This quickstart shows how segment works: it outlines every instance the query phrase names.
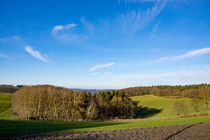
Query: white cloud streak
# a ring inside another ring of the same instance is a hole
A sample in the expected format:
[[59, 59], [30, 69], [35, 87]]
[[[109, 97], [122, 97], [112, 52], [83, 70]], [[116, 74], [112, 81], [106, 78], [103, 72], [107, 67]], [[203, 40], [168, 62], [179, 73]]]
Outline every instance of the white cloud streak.
[[94, 28], [92, 24], [86, 21], [84, 17], [81, 17], [81, 22], [87, 30], [91, 33], [93, 32]]
[[[169, 1], [167, 0], [158, 0], [154, 1], [152, 0], [152, 6], [147, 8], [146, 10], [132, 10], [126, 13], [122, 13], [121, 15], [116, 16], [116, 18], [112, 19], [105, 19], [99, 20], [99, 24], [94, 24], [86, 21], [84, 17], [81, 17], [80, 23], [76, 24], [73, 23], [65, 25], [55, 25], [51, 32], [54, 38], [58, 39], [58, 40], [70, 42], [80, 43], [87, 40], [89, 41], [92, 39], [98, 39], [110, 37], [110, 35], [115, 38], [115, 36], [119, 38], [119, 35], [125, 36], [129, 36], [134, 34], [145, 27], [150, 25], [154, 20], [163, 10], [166, 6]], [[158, 22], [154, 28], [154, 32], [156, 31], [159, 24]], [[145, 2], [145, 0], [141, 0], [141, 2]], [[98, 34], [101, 34], [99, 38]], [[95, 37], [96, 34], [97, 36]]]
[[53, 37], [62, 41], [66, 41], [69, 42], [67, 41], [73, 42], [80, 43], [87, 39], [89, 34], [92, 33], [94, 28], [93, 28], [92, 24], [91, 24], [84, 19], [84, 17], [81, 17], [80, 24], [75, 24], [73, 23], [65, 25], [58, 25], [54, 26], [53, 30], [52, 28], [52, 33]]
[[108, 75], [112, 73], [110, 72], [105, 72], [104, 75]]
[[27, 52], [34, 57], [44, 62], [48, 63], [49, 62], [45, 57], [41, 55], [39, 51], [34, 50], [32, 47], [28, 46], [26, 46], [25, 49], [26, 53]]
[[121, 0], [117, 1], [120, 3], [121, 2], [130, 3], [134, 3], [147, 2], [151, 2], [164, 1], [173, 1], [171, 0]]
[[52, 30], [52, 34], [55, 36], [59, 33], [63, 31], [68, 30], [78, 25], [74, 24], [73, 22], [72, 24], [62, 25], [58, 25], [54, 26], [54, 28]]
[[160, 59], [155, 60], [155, 62], [159, 62], [167, 60], [169, 57], [165, 56], [167, 57], [158, 58]]
[[134, 10], [125, 14], [119, 16], [115, 22], [117, 23], [117, 27], [120, 28], [120, 29], [123, 34], [128, 33], [135, 33], [139, 30], [145, 27], [146, 26], [150, 25], [150, 24], [163, 10], [169, 1], [163, 1], [157, 0], [151, 8], [149, 8], [145, 11], [134, 11]]
[[151, 37], [155, 35], [158, 30], [159, 24], [160, 26], [160, 21], [156, 23], [153, 27], [150, 34]]
[[206, 48], [204, 48], [193, 50], [192, 50], [182, 55], [176, 56], [172, 58], [174, 59], [182, 59], [192, 57], [201, 55], [205, 54], [210, 53], [210, 47]]
[[20, 42], [21, 40], [22, 39], [18, 36], [11, 36], [13, 37], [8, 37], [0, 38], [0, 42], [6, 43], [9, 42]]
[[162, 57], [153, 61], [154, 62], [161, 62], [167, 60], [175, 60], [186, 59], [187, 58], [199, 56], [205, 54], [210, 53], [210, 47], [206, 48], [204, 48], [192, 50], [185, 53], [184, 54], [172, 57], [167, 57], [169, 56], [163, 57]]
[[2, 53], [0, 53], [0, 58], [2, 58], [10, 60], [12, 59], [8, 56]]
[[98, 75], [100, 73], [96, 72], [91, 73], [92, 76]]
[[[194, 68], [188, 69], [188, 68], [180, 70], [181, 69], [176, 69], [163, 71], [159, 72], [156, 71], [152, 73], [146, 71], [142, 73], [126, 73], [112, 74], [108, 76], [104, 76], [100, 75], [86, 81], [82, 81], [86, 87], [82, 87], [85, 88], [105, 88], [109, 89], [116, 88], [123, 88], [139, 86], [163, 85], [176, 85], [195, 84], [206, 83], [210, 83], [210, 68], [207, 66], [200, 66], [196, 68]], [[99, 76], [101, 76], [99, 81], [98, 78]], [[78, 83], [79, 86], [82, 83]]]
[[[208, 83], [210, 82], [209, 77], [210, 79], [210, 69], [208, 68], [202, 68], [204, 69], [185, 70], [180, 70], [167, 72], [159, 73], [146, 73], [142, 74], [138, 73], [130, 74], [114, 75], [107, 80], [106, 82], [107, 86], [119, 88], [124, 88], [134, 86], [142, 86], [161, 85], [178, 85], [193, 84]], [[109, 81], [110, 79], [111, 81], [111, 82]]]
[[112, 63], [104, 64], [98, 64], [89, 70], [90, 72], [100, 69], [111, 66], [115, 64], [114, 62], [110, 62]]

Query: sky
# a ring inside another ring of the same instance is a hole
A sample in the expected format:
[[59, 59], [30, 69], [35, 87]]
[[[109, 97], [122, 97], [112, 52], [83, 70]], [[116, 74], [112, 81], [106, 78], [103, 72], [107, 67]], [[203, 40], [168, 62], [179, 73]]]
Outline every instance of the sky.
[[165, 85], [180, 85], [191, 84], [210, 83], [210, 0], [43, 0], [0, 0], [0, 84], [26, 85], [47, 84], [55, 85], [69, 88], [108, 89], [115, 89], [138, 86]]

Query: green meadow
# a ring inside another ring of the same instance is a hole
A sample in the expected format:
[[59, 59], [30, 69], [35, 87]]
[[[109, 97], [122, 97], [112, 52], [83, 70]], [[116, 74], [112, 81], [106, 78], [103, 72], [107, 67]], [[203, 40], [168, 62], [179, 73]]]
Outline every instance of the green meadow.
[[147, 117], [154, 118], [162, 118], [177, 117], [177, 113], [174, 109], [174, 104], [178, 101], [184, 102], [187, 108], [187, 116], [191, 116], [196, 114], [198, 115], [203, 113], [207, 113], [209, 111], [205, 108], [205, 104], [201, 102], [199, 104], [199, 112], [195, 112], [194, 109], [191, 104], [192, 104], [191, 100], [193, 99], [187, 98], [181, 98], [167, 97], [163, 97], [151, 95], [146, 95], [142, 96], [137, 96], [130, 98], [134, 101], [136, 101], [138, 102], [138, 106], [147, 107], [149, 108], [156, 109], [160, 110], [160, 112]]
[[[160, 119], [145, 119], [139, 120], [139, 119], [112, 121], [78, 122], [71, 122], [49, 121], [42, 121], [22, 120], [18, 120], [17, 116], [14, 115], [11, 108], [11, 93], [0, 93], [0, 104], [1, 108], [0, 119], [0, 135], [23, 134], [47, 133], [52, 132], [62, 132], [83, 131], [87, 131], [110, 130], [129, 129], [136, 128], [155, 127], [160, 126], [164, 126], [180, 124], [195, 123], [206, 122], [210, 122], [210, 116], [189, 117], [185, 118]], [[170, 117], [175, 116], [171, 108], [174, 101], [177, 100], [182, 100], [188, 102], [191, 100], [186, 98], [175, 99], [162, 97], [158, 97], [150, 95], [134, 97], [132, 99], [136, 101], [140, 101], [139, 103], [140, 107], [142, 105], [147, 106], [153, 108], [158, 108], [163, 110], [159, 113], [154, 115], [152, 118], [159, 117]]]
[[10, 93], [0, 93], [0, 113], [5, 111], [10, 108], [11, 104], [11, 100], [10, 102], [12, 94]]

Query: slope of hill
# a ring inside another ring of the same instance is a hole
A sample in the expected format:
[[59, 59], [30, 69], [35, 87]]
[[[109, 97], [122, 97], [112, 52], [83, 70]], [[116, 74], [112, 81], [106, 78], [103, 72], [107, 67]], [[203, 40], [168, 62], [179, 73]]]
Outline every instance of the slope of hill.
[[11, 100], [12, 94], [10, 93], [0, 93], [0, 119], [4, 119], [9, 120], [17, 119], [17, 116], [14, 115], [12, 111], [11, 104]]
[[11, 105], [11, 102], [10, 102], [12, 94], [10, 93], [0, 93], [0, 113], [7, 110]]
[[177, 98], [163, 97], [151, 95], [145, 95], [143, 96], [137, 96], [131, 97], [132, 100], [138, 102], [138, 106], [147, 107], [148, 110], [157, 110], [157, 112], [152, 114], [151, 116], [147, 116], [147, 117], [158, 118], [177, 117], [178, 116], [176, 111], [175, 111], [174, 107], [176, 104], [176, 103], [180, 102], [184, 103], [186, 110], [186, 116], [189, 116], [197, 114], [206, 113], [209, 111], [205, 108], [205, 104], [201, 102], [198, 104], [198, 108], [199, 110], [197, 113], [194, 109], [192, 103], [192, 99], [190, 98]]

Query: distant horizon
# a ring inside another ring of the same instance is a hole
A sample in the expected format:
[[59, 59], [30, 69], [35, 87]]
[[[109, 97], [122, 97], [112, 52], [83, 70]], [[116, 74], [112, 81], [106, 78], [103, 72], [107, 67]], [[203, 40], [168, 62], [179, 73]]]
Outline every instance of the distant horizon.
[[0, 85], [5, 83], [14, 85], [23, 84], [30, 85], [43, 84], [58, 85], [56, 86], [90, 89], [119, 89], [127, 87], [131, 87], [151, 85], [184, 85], [204, 83], [210, 83], [210, 0], [117, 0], [109, 1], [105, 0], [71, 1], [66, 0], [60, 1], [42, 0], [12, 0], [2, 0], [0, 4]]
[[178, 85], [149, 85], [141, 86], [143, 85], [136, 86], [126, 87], [117, 89], [111, 88], [110, 89], [106, 88], [102, 89], [104, 88], [99, 89], [101, 88], [96, 89], [98, 88], [80, 88], [68, 87], [55, 85], [47, 84], [40, 84], [26, 85], [27, 84], [23, 85], [19, 85], [21, 84], [16, 85], [10, 84], [0, 84], [0, 86], [4, 85], [9, 86], [31, 86], [46, 85], [58, 87], [61, 87], [74, 90], [117, 90], [129, 88], [141, 87], [145, 87], [160, 86], [187, 86], [196, 85], [200, 85], [205, 84], [210, 85], [210, 83], [201, 83], [199, 84], [192, 84]]

